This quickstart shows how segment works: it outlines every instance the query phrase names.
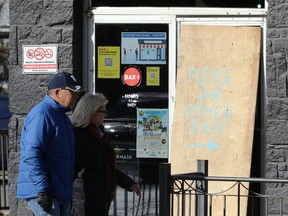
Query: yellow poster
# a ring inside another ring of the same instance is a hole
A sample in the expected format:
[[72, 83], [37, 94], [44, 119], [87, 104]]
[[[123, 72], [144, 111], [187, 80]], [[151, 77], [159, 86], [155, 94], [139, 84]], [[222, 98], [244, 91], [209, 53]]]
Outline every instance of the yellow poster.
[[97, 77], [100, 78], [120, 78], [120, 47], [112, 46], [98, 46], [98, 73]]
[[160, 84], [160, 67], [147, 67], [147, 70], [146, 68], [147, 73], [146, 82], [147, 86], [159, 86]]

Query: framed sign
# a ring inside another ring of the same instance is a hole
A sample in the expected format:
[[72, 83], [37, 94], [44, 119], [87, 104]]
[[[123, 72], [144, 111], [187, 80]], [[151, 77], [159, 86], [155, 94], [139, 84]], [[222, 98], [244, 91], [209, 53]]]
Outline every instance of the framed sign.
[[23, 49], [22, 47], [23, 53], [22, 52], [23, 59], [23, 74], [53, 74], [58, 72], [58, 45], [23, 45]]

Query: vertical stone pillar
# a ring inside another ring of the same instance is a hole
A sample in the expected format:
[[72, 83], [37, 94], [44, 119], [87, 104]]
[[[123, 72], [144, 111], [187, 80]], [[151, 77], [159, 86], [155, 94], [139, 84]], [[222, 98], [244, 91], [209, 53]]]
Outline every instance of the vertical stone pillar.
[[[288, 1], [280, 1], [268, 0], [269, 6], [267, 28], [267, 50], [266, 67], [267, 75], [266, 73], [267, 92], [266, 90], [267, 98], [267, 111], [266, 153], [266, 178], [283, 179], [287, 179], [288, 173], [288, 123], [287, 111], [288, 105], [288, 94], [287, 85], [288, 81], [287, 77], [288, 69], [288, 56], [287, 52], [288, 48], [288, 21], [287, 17], [288, 5]], [[266, 184], [267, 188], [266, 189], [268, 194], [276, 194], [285, 189], [280, 187], [287, 187], [287, 185]], [[279, 214], [280, 202], [269, 202], [268, 211], [269, 215], [275, 214]], [[288, 212], [288, 206], [284, 204], [282, 212]]]
[[13, 115], [10, 121], [9, 128], [9, 163], [8, 167], [9, 173], [9, 179], [10, 215], [23, 215], [28, 216], [33, 214], [25, 206], [25, 202], [16, 199], [16, 192], [18, 173], [20, 150], [19, 146], [21, 133], [23, 122], [28, 112], [37, 104], [42, 100], [47, 91], [46, 86], [51, 76], [46, 74], [40, 75], [22, 75], [22, 65], [23, 61], [22, 50], [22, 45], [33, 45], [58, 44], [58, 69], [72, 71], [77, 78], [81, 80], [82, 74], [81, 70], [82, 66], [82, 28], [82, 1], [64, 0], [10, 0], [10, 41], [11, 45], [10, 56], [9, 87], [10, 110]]

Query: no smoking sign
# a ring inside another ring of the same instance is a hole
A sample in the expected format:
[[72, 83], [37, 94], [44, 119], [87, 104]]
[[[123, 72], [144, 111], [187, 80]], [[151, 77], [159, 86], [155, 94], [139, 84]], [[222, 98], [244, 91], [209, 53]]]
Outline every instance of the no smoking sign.
[[58, 69], [57, 60], [57, 54], [58, 46], [56, 45], [23, 45], [23, 73], [32, 74], [36, 74], [57, 73]]

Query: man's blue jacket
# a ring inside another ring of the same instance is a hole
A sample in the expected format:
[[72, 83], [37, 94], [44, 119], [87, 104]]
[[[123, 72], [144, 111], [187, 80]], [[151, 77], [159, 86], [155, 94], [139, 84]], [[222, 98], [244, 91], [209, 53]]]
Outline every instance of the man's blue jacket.
[[46, 95], [43, 101], [41, 102], [30, 111], [26, 118], [22, 131], [20, 147], [20, 164], [18, 180], [17, 194], [17, 198], [23, 199], [36, 198], [39, 192], [49, 190], [52, 195], [52, 197], [60, 200], [67, 201], [72, 199], [73, 176], [74, 162], [74, 135], [71, 123], [66, 113], [70, 108], [65, 107], [55, 102], [50, 96]]

